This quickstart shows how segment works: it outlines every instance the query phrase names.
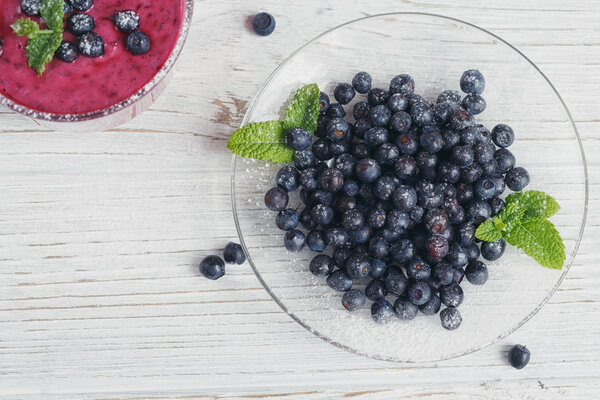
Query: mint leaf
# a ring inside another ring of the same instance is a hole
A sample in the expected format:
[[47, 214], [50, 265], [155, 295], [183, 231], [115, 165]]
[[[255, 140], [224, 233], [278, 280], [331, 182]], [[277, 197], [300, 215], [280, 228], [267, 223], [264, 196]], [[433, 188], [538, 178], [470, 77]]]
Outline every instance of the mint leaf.
[[31, 19], [27, 18], [20, 18], [16, 21], [11, 25], [10, 25], [13, 30], [17, 36], [26, 36], [31, 39], [33, 37], [37, 35], [40, 31], [38, 23]]
[[560, 207], [554, 198], [544, 192], [531, 190], [523, 192], [514, 193], [506, 197], [506, 205], [518, 203], [518, 207], [523, 209], [522, 221], [544, 220], [554, 215], [559, 211]]
[[283, 123], [283, 130], [286, 131], [291, 128], [302, 128], [314, 133], [317, 128], [317, 121], [319, 114], [319, 101], [320, 91], [317, 85], [313, 83], [305, 86], [297, 90], [293, 98], [288, 105]]
[[503, 232], [504, 237], [508, 243], [521, 249], [527, 254], [533, 258], [540, 264], [545, 267], [555, 269], [561, 269], [566, 258], [564, 245], [560, 235], [553, 224], [547, 220], [530, 220], [521, 224], [517, 224], [510, 230]]
[[485, 221], [479, 225], [475, 232], [475, 237], [481, 240], [490, 242], [498, 240], [502, 237], [502, 231], [496, 227], [493, 220], [490, 219]]
[[507, 230], [511, 230], [515, 224], [519, 224], [523, 216], [525, 209], [517, 202], [509, 202], [511, 203], [506, 203], [497, 217], [502, 222], [503, 226], [500, 228], [502, 231]]
[[40, 10], [40, 13], [47, 26], [53, 31], [63, 33], [63, 16], [64, 18], [63, 9], [63, 0], [44, 0]]
[[291, 162], [296, 152], [285, 144], [285, 132], [281, 122], [277, 121], [267, 121], [263, 122], [252, 123], [242, 127], [235, 131], [228, 142], [227, 147], [234, 153], [244, 157], [251, 158], [280, 163]]
[[45, 70], [45, 65], [52, 60], [54, 54], [61, 44], [62, 40], [62, 33], [58, 32], [51, 32], [48, 34], [39, 34], [30, 39], [27, 44], [26, 48], [28, 60], [28, 65], [31, 67], [41, 76]]

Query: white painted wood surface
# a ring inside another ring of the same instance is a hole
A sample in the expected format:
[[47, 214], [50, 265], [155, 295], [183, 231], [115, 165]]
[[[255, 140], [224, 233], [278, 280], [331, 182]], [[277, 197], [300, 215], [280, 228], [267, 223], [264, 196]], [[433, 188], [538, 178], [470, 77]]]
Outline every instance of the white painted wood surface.
[[[597, 270], [597, 243], [600, 238], [599, 210], [600, 134], [600, 3], [592, 0], [572, 2], [558, 1], [358, 1], [248, 2], [225, 0], [197, 2], [191, 34], [170, 86], [153, 107], [136, 120], [111, 132], [80, 134], [43, 131], [33, 121], [0, 110], [0, 397], [5, 399], [286, 398], [309, 400], [336, 398], [379, 399], [417, 398], [440, 399], [600, 399], [600, 276]], [[437, 363], [402, 365], [371, 360], [348, 354], [314, 337], [284, 314], [260, 285], [248, 265], [230, 267], [225, 278], [213, 283], [197, 275], [198, 260], [236, 238], [229, 198], [230, 157], [224, 141], [241, 120], [246, 104], [273, 69], [293, 50], [323, 30], [360, 16], [391, 11], [426, 11], [461, 18], [493, 31], [518, 47], [548, 75], [569, 105], [584, 141], [590, 172], [590, 208], [585, 236], [575, 263], [559, 290], [538, 315], [510, 337], [475, 354]], [[247, 17], [264, 9], [277, 16], [277, 31], [266, 39], [249, 32]], [[528, 368], [517, 372], [506, 365], [505, 349], [516, 342], [528, 344], [534, 355]]]

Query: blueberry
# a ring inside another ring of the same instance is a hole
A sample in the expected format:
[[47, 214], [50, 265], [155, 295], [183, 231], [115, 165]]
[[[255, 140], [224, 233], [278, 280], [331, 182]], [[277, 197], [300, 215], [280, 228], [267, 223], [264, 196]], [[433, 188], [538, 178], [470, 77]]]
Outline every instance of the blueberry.
[[493, 128], [491, 133], [493, 142], [498, 146], [502, 148], [509, 147], [514, 141], [514, 133], [513, 129], [509, 126], [505, 124], [498, 124]]
[[356, 244], [362, 244], [366, 243], [369, 239], [371, 234], [371, 229], [366, 226], [357, 227], [349, 230], [349, 242]]
[[389, 108], [385, 104], [380, 104], [370, 109], [369, 118], [370, 123], [374, 127], [383, 127], [387, 126], [391, 118], [392, 114]]
[[82, 13], [75, 13], [70, 16], [67, 21], [67, 28], [69, 32], [76, 36], [80, 36], [93, 30], [95, 26], [94, 19], [89, 15]]
[[300, 219], [299, 213], [297, 211], [288, 208], [279, 212], [276, 217], [275, 221], [278, 228], [282, 230], [287, 231], [294, 229], [298, 226]]
[[327, 245], [334, 248], [346, 244], [349, 238], [348, 233], [345, 229], [340, 228], [336, 227], [326, 229], [325, 234]]
[[352, 278], [343, 270], [340, 269], [333, 272], [327, 277], [326, 281], [327, 285], [336, 291], [341, 292], [345, 292], [351, 289], [352, 285]]
[[294, 159], [294, 164], [298, 170], [302, 170], [313, 167], [315, 166], [317, 161], [314, 153], [310, 150], [305, 150], [303, 151], [295, 152]]
[[457, 108], [454, 104], [446, 102], [437, 103], [433, 106], [432, 111], [433, 116], [435, 122], [439, 125], [445, 125], [449, 121], [452, 114]]
[[465, 269], [465, 275], [467, 279], [471, 284], [476, 285], [481, 285], [485, 284], [488, 278], [488, 270], [486, 264], [480, 261], [471, 261]]
[[254, 18], [253, 23], [253, 28], [256, 33], [261, 36], [268, 36], [274, 31], [276, 23], [275, 24], [275, 19], [270, 13], [262, 12], [257, 14]]
[[78, 11], [86, 11], [90, 10], [93, 6], [93, 0], [70, 0], [70, 2], [73, 8]]
[[[361, 118], [357, 120], [356, 121], [354, 125], [355, 131], [355, 136], [359, 139], [363, 139], [364, 137], [364, 133], [368, 130], [372, 128], [372, 126], [368, 118]], [[360, 143], [353, 143], [356, 144], [362, 144]]]
[[488, 200], [492, 198], [496, 193], [496, 188], [494, 180], [490, 178], [483, 178], [475, 183], [474, 188], [475, 196], [479, 199], [484, 200]]
[[313, 136], [311, 132], [305, 129], [299, 128], [290, 128], [286, 133], [286, 145], [291, 148], [297, 151], [301, 151], [307, 149], [310, 145], [312, 141]]
[[391, 258], [395, 261], [399, 263], [407, 263], [415, 257], [416, 251], [415, 247], [412, 241], [407, 238], [403, 238], [393, 243], [390, 247], [390, 252]]
[[432, 295], [430, 285], [423, 281], [418, 281], [411, 286], [408, 290], [408, 298], [410, 302], [416, 306], [422, 305], [426, 303], [430, 300]]
[[414, 104], [419, 103], [425, 103], [425, 99], [420, 95], [413, 93], [407, 95], [406, 96], [408, 103], [408, 108], [410, 109]]
[[411, 320], [415, 318], [419, 310], [418, 306], [409, 301], [405, 300], [399, 297], [394, 304], [394, 311], [397, 317], [402, 320]]
[[309, 230], [315, 229], [317, 226], [316, 222], [313, 221], [310, 214], [310, 208], [307, 207], [300, 212], [300, 224], [305, 228]]
[[420, 137], [420, 144], [422, 149], [430, 153], [436, 153], [442, 149], [444, 142], [441, 134], [438, 128], [434, 126], [427, 126], [423, 128], [423, 131]]
[[132, 10], [126, 10], [122, 11], [117, 11], [112, 18], [113, 21], [118, 30], [127, 33], [131, 32], [139, 28], [139, 24], [140, 18], [136, 12]]
[[[411, 126], [412, 122], [411, 115], [403, 111], [398, 111], [392, 115], [389, 121], [389, 126], [392, 131], [399, 133], [406, 133]], [[407, 152], [404, 154], [411, 154], [415, 152], [418, 145], [415, 139], [414, 148], [411, 152]], [[395, 143], [399, 146], [401, 144]], [[409, 138], [412, 136], [408, 136]]]
[[344, 182], [344, 177], [342, 173], [339, 169], [335, 168], [328, 168], [319, 175], [318, 182], [320, 188], [334, 193], [342, 189]]
[[422, 191], [418, 192], [418, 205], [419, 205], [428, 210], [442, 206], [444, 199], [442, 192], [436, 187], [435, 191], [430, 194], [428, 194]]
[[448, 226], [449, 222], [447, 213], [441, 209], [430, 209], [425, 215], [424, 224], [428, 231], [432, 234], [438, 234], [442, 231]]
[[506, 246], [506, 242], [503, 238], [499, 238], [501, 239], [491, 242], [483, 242], [481, 245], [481, 254], [483, 258], [489, 261], [494, 261], [500, 258], [504, 253]]
[[461, 108], [453, 112], [449, 120], [449, 124], [452, 129], [459, 130], [465, 129], [469, 127], [474, 126], [475, 121], [472, 115], [467, 111]]
[[394, 309], [390, 303], [383, 299], [380, 299], [371, 304], [371, 315], [373, 319], [376, 323], [384, 324], [389, 322], [393, 318], [394, 314]]
[[137, 30], [128, 34], [126, 41], [126, 48], [131, 54], [136, 55], [141, 55], [146, 53], [150, 50], [151, 42], [148, 36], [142, 32]]
[[433, 269], [431, 277], [440, 287], [452, 283], [454, 275], [454, 269], [447, 263], [442, 262], [435, 265]]
[[338, 103], [331, 103], [326, 113], [326, 116], [330, 118], [342, 118], [346, 116], [346, 113], [342, 105]]
[[56, 51], [55, 54], [58, 59], [65, 62], [74, 62], [77, 58], [79, 54], [77, 47], [74, 43], [67, 41], [63, 41], [60, 46]]
[[219, 257], [215, 255], [211, 255], [204, 258], [201, 262], [199, 268], [200, 272], [207, 278], [212, 280], [216, 280], [222, 277], [225, 273], [225, 264], [223, 260]]
[[491, 218], [492, 214], [491, 208], [488, 202], [483, 200], [473, 200], [467, 204], [466, 210], [469, 221], [473, 222], [474, 224], [478, 225], [487, 219]]
[[387, 265], [386, 264], [383, 260], [375, 258], [370, 258], [371, 269], [369, 273], [369, 274], [372, 278], [377, 279], [381, 278], [385, 273], [387, 269]]
[[363, 226], [365, 222], [365, 218], [362, 212], [358, 210], [354, 209], [346, 211], [343, 215], [341, 222], [342, 226], [346, 229], [351, 229]]
[[[336, 200], [334, 204], [334, 207], [337, 212], [342, 213], [346, 211], [351, 209], [356, 208], [357, 204], [356, 198], [352, 196], [344, 195], [340, 195]], [[360, 190], [360, 186], [358, 190], [359, 192]]]
[[458, 91], [454, 90], [445, 90], [438, 95], [437, 99], [437, 103], [443, 103], [445, 102], [453, 104], [454, 104], [456, 108], [461, 102], [461, 95]]
[[492, 159], [490, 162], [486, 163], [480, 164], [482, 168], [483, 174], [483, 176], [490, 177], [495, 181], [495, 180], [497, 173], [497, 163], [495, 159]]
[[429, 301], [419, 307], [419, 309], [423, 314], [427, 315], [431, 315], [435, 314], [439, 311], [441, 307], [441, 303], [440, 298], [436, 295], [432, 294], [432, 295]]
[[230, 242], [225, 246], [223, 254], [225, 262], [232, 264], [243, 264], [246, 260], [245, 254], [241, 245], [233, 242]]
[[416, 162], [414, 158], [408, 155], [406, 155], [399, 158], [394, 165], [394, 170], [397, 176], [402, 179], [408, 179], [416, 176], [419, 170]]
[[366, 144], [371, 147], [375, 147], [382, 144], [387, 142], [388, 138], [388, 129], [381, 127], [375, 127], [368, 130], [364, 133], [364, 139]]
[[366, 72], [358, 72], [352, 80], [352, 85], [355, 90], [359, 93], [364, 94], [368, 93], [371, 88], [372, 80], [371, 75]]
[[330, 105], [330, 100], [329, 96], [325, 93], [321, 91], [320, 93], [319, 102], [319, 107], [320, 113], [325, 113], [328, 109]]
[[66, 2], [63, 2], [63, 13], [66, 19], [67, 18], [73, 13], [73, 8], [69, 2], [68, 1], [64, 1]]
[[319, 254], [312, 259], [309, 264], [309, 271], [314, 275], [320, 277], [326, 277], [333, 272], [334, 268], [334, 263], [331, 257], [323, 254]]
[[381, 175], [381, 168], [378, 163], [374, 160], [369, 158], [365, 158], [358, 161], [355, 166], [355, 172], [356, 176], [360, 181], [364, 182], [371, 183], [378, 179]]
[[331, 119], [328, 124], [326, 130], [327, 138], [333, 141], [341, 140], [347, 137], [350, 128], [348, 123], [344, 119], [335, 117]]
[[401, 111], [405, 111], [408, 107], [408, 101], [405, 96], [399, 93], [395, 93], [390, 96], [386, 104], [392, 113], [396, 113]]
[[20, 6], [23, 13], [29, 16], [35, 16], [40, 14], [40, 10], [42, 6], [42, 0], [21, 0]]
[[296, 168], [289, 166], [283, 166], [278, 172], [276, 176], [276, 180], [277, 186], [282, 188], [289, 192], [295, 191], [299, 186], [299, 174]]
[[383, 228], [385, 226], [386, 220], [386, 214], [385, 210], [380, 209], [376, 209], [371, 211], [370, 211], [368, 215], [367, 214], [366, 223], [371, 227], [377, 229]]
[[503, 207], [505, 203], [504, 202], [500, 197], [496, 196], [489, 200], [489, 202], [492, 212], [492, 216], [499, 214]]
[[365, 158], [369, 158], [370, 156], [370, 148], [364, 143], [353, 143], [351, 147], [351, 153], [355, 158], [359, 160]]
[[502, 148], [495, 151], [494, 155], [494, 159], [497, 163], [497, 173], [503, 174], [507, 172], [513, 168], [516, 162], [516, 158], [508, 149]]
[[476, 115], [482, 113], [486, 108], [486, 102], [484, 98], [478, 94], [469, 94], [463, 98], [462, 105], [471, 115]]
[[362, 101], [356, 103], [353, 108], [353, 114], [354, 118], [358, 121], [358, 120], [363, 119], [369, 117], [370, 112], [371, 108], [369, 104], [366, 102]]
[[405, 233], [409, 226], [411, 222], [409, 214], [396, 209], [390, 211], [387, 215], [386, 220], [386, 226], [390, 229], [400, 233]]
[[370, 271], [370, 263], [369, 258], [365, 255], [356, 253], [349, 256], [345, 262], [345, 269], [349, 276], [353, 279], [363, 279], [367, 277]]
[[458, 309], [454, 307], [448, 307], [440, 312], [440, 318], [442, 327], [448, 330], [455, 330], [460, 326], [462, 322], [462, 318]]
[[103, 38], [95, 32], [89, 32], [84, 34], [80, 37], [79, 42], [78, 48], [79, 52], [85, 56], [93, 58], [99, 57], [104, 55], [104, 48], [105, 44]]
[[481, 142], [482, 138], [481, 133], [476, 126], [470, 126], [460, 131], [461, 141], [463, 145], [473, 146], [478, 143]]
[[343, 269], [343, 266], [350, 255], [353, 254], [354, 246], [348, 243], [344, 243], [336, 247], [335, 247], [333, 251], [332, 256], [337, 266]]
[[449, 246], [448, 241], [443, 235], [436, 234], [427, 239], [426, 245], [427, 255], [430, 260], [437, 261], [443, 259], [447, 255], [449, 251]]
[[461, 138], [459, 133], [457, 131], [449, 129], [443, 129], [441, 132], [442, 138], [444, 142], [444, 144], [442, 150], [448, 151], [460, 143]]
[[[434, 171], [437, 164], [438, 158], [435, 153], [430, 153], [426, 151], [422, 151], [417, 154], [415, 158], [417, 165], [420, 169], [421, 175], [424, 171]], [[423, 178], [430, 181], [435, 180], [424, 176]]]
[[383, 280], [385, 284], [386, 289], [389, 293], [394, 295], [399, 296], [403, 295], [406, 291], [408, 287], [409, 283], [403, 273], [399, 268], [395, 266], [389, 267], [384, 275]]
[[452, 183], [457, 183], [461, 176], [461, 172], [459, 166], [451, 162], [447, 161], [443, 161], [438, 163], [437, 170], [437, 175], [440, 180], [445, 182]]
[[465, 249], [469, 261], [473, 261], [478, 259], [480, 255], [480, 251], [479, 246], [475, 243], [471, 243], [471, 244], [465, 247]]
[[452, 162], [462, 168], [466, 167], [472, 164], [474, 160], [474, 153], [473, 149], [469, 146], [463, 145], [458, 145], [453, 148], [451, 152], [451, 158]]
[[346, 292], [345, 292], [342, 298], [342, 305], [349, 311], [355, 311], [363, 307], [365, 303], [365, 294], [361, 290], [357, 289], [352, 289]]
[[[350, 197], [355, 196], [359, 193], [359, 186], [357, 182], [353, 180], [347, 179], [345, 179], [344, 184], [342, 191], [345, 195]], [[354, 168], [354, 164], [352, 167], [352, 172]], [[339, 164], [338, 166], [337, 165], [338, 169], [340, 168]], [[344, 172], [343, 169], [342, 172]]]
[[431, 268], [429, 264], [421, 260], [415, 259], [406, 265], [406, 271], [408, 278], [417, 281], [424, 281], [428, 280], [431, 275]]
[[529, 174], [527, 170], [521, 167], [514, 167], [507, 172], [505, 176], [505, 183], [508, 188], [513, 191], [517, 192], [522, 190], [530, 183], [530, 179]]
[[368, 103], [373, 107], [377, 106], [378, 105], [385, 104], [388, 100], [391, 94], [387, 91], [379, 88], [374, 88], [370, 90], [369, 91], [367, 96], [368, 100]]
[[[473, 148], [475, 159], [478, 163], [483, 164], [481, 165], [491, 163], [494, 159], [495, 146], [491, 142], [485, 141], [481, 141], [475, 144]], [[495, 172], [496, 164], [494, 161], [493, 170], [487, 173], [491, 175]]]
[[367, 285], [365, 289], [365, 293], [367, 298], [374, 301], [379, 299], [383, 299], [386, 297], [387, 293], [384, 282], [380, 280], [374, 279]]
[[400, 157], [400, 152], [398, 148], [395, 144], [391, 143], [384, 143], [377, 147], [374, 156], [377, 162], [382, 165], [386, 166], [390, 165], [394, 165]]
[[474, 163], [470, 165], [463, 168], [461, 172], [461, 177], [464, 183], [474, 183], [480, 179], [483, 175], [483, 167], [478, 163], [474, 162]]
[[464, 247], [458, 244], [452, 244], [446, 257], [446, 260], [450, 263], [452, 267], [457, 268], [464, 267], [468, 262], [468, 256], [466, 251]]
[[413, 78], [409, 75], [405, 74], [401, 74], [396, 76], [391, 80], [389, 90], [391, 94], [399, 93], [405, 95], [413, 93], [415, 85]]
[[302, 187], [307, 191], [312, 191], [318, 188], [317, 174], [317, 170], [314, 168], [309, 168], [302, 170], [299, 174], [299, 180]]
[[351, 84], [345, 83], [340, 83], [335, 87], [334, 92], [334, 96], [337, 102], [343, 105], [348, 104], [353, 99], [355, 95], [355, 91]]
[[326, 247], [325, 233], [321, 230], [311, 230], [307, 235], [306, 242], [307, 246], [311, 251], [320, 252], [324, 251]]
[[[354, 168], [356, 161], [355, 157], [348, 153], [345, 153], [340, 155], [335, 159], [334, 164], [335, 168], [340, 172], [343, 178], [348, 178], [353, 176]], [[343, 185], [342, 188], [343, 190]]]
[[456, 232], [458, 236], [456, 239], [457, 243], [461, 244], [463, 246], [470, 246], [473, 242], [476, 227], [473, 223], [469, 222], [464, 222], [458, 226], [458, 230]]
[[433, 121], [433, 115], [430, 107], [427, 103], [423, 102], [419, 102], [414, 104], [410, 107], [410, 111], [409, 113], [412, 120], [412, 123], [418, 126], [423, 126], [431, 124]]
[[334, 212], [332, 208], [328, 206], [321, 204], [317, 204], [312, 208], [311, 212], [311, 216], [312, 220], [318, 224], [322, 225], [326, 225], [330, 224], [333, 220], [334, 216]]
[[464, 296], [462, 288], [456, 283], [450, 283], [452, 284], [442, 286], [439, 291], [440, 299], [442, 303], [449, 307], [457, 307], [463, 302]]
[[457, 192], [456, 197], [459, 204], [465, 204], [472, 200], [474, 197], [474, 191], [472, 185], [471, 185], [467, 183], [462, 183], [457, 186]]
[[266, 207], [273, 211], [280, 211], [286, 208], [289, 201], [289, 197], [287, 191], [279, 187], [270, 188], [265, 195], [264, 199]]
[[287, 231], [284, 237], [284, 244], [287, 250], [294, 252], [299, 252], [304, 248], [306, 240], [304, 233], [302, 231], [295, 229], [296, 230]]
[[312, 151], [316, 158], [320, 161], [326, 161], [331, 159], [332, 155], [329, 149], [329, 147], [331, 140], [324, 138], [315, 141], [312, 146]]
[[462, 91], [466, 93], [473, 94], [480, 94], [484, 91], [485, 85], [485, 81], [484, 77], [480, 71], [475, 69], [471, 69], [463, 72], [460, 81], [460, 86]]
[[530, 360], [530, 352], [524, 345], [517, 344], [510, 349], [508, 354], [508, 358], [511, 365], [513, 367], [516, 369], [522, 369], [527, 365]]

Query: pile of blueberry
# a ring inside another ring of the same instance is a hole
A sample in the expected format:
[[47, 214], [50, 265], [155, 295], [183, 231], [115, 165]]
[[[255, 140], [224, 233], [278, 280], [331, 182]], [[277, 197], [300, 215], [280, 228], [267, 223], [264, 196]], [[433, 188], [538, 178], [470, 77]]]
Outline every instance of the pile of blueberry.
[[[64, 2], [63, 11], [65, 15], [67, 30], [79, 39], [78, 44], [68, 41], [63, 41], [55, 54], [57, 58], [65, 62], [74, 62], [80, 54], [93, 58], [104, 55], [105, 43], [103, 38], [93, 30], [96, 24], [93, 17], [85, 13], [93, 7], [93, 0], [69, 0]], [[135, 55], [144, 54], [149, 51], [151, 43], [147, 35], [138, 30], [140, 18], [136, 12], [131, 10], [117, 11], [112, 19], [117, 29], [122, 32], [127, 33], [125, 44], [126, 50]], [[21, 11], [28, 16], [39, 16], [43, 0], [21, 0]]]
[[[334, 90], [335, 103], [331, 103], [327, 94], [321, 93], [319, 119], [315, 142], [309, 131], [296, 128], [286, 131], [286, 143], [295, 150], [294, 165], [281, 167], [276, 177], [276, 185], [265, 194], [265, 205], [277, 214], [275, 221], [277, 227], [285, 231], [284, 244], [288, 250], [297, 252], [305, 247], [323, 254], [316, 255], [308, 266], [311, 273], [324, 278], [332, 289], [343, 292], [342, 305], [351, 312], [361, 308], [368, 299], [372, 301], [371, 314], [376, 322], [385, 323], [395, 315], [402, 320], [410, 320], [420, 312], [427, 315], [438, 313], [442, 304], [447, 307], [440, 312], [442, 326], [450, 330], [458, 328], [463, 320], [457, 308], [465, 296], [460, 285], [464, 276], [473, 285], [483, 285], [488, 279], [488, 268], [478, 257], [493, 261], [501, 257], [506, 245], [504, 239], [478, 244], [473, 232], [480, 223], [498, 213], [505, 204], [500, 196], [506, 188], [519, 192], [530, 182], [526, 169], [515, 167], [515, 156], [507, 149], [514, 141], [514, 132], [508, 125], [499, 124], [490, 131], [484, 126], [476, 123], [474, 116], [484, 111], [487, 104], [481, 95], [485, 86], [484, 76], [477, 70], [467, 70], [461, 77], [460, 86], [465, 96], [454, 90], [442, 91], [433, 105], [414, 92], [414, 79], [408, 75], [398, 75], [391, 80], [389, 89], [371, 88], [372, 78], [367, 72], [359, 72], [350, 83], [341, 83]], [[354, 122], [347, 120], [344, 106], [353, 100], [357, 92], [366, 95], [366, 101], [355, 102], [352, 111]], [[289, 193], [298, 189], [303, 206], [288, 209]], [[353, 287], [353, 283], [367, 283], [364, 291]], [[297, 228], [299, 223], [307, 230], [307, 234]]]

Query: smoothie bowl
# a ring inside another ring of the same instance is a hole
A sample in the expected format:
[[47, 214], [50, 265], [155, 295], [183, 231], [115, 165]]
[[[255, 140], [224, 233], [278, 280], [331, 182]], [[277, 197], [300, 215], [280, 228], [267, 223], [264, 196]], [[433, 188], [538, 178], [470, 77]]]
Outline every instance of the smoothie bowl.
[[[156, 1], [144, 0], [123, 1], [119, 0], [70, 0], [64, 3], [62, 45], [50, 60], [41, 68], [32, 61], [28, 46], [35, 34], [25, 35], [14, 28], [17, 20], [40, 24], [38, 29], [48, 33], [49, 25], [41, 16], [40, 5], [53, 1], [5, 0], [0, 7], [0, 103], [14, 111], [38, 120], [43, 124], [60, 130], [102, 130], [109, 129], [133, 119], [149, 106], [166, 87], [172, 68], [182, 49], [189, 29], [193, 7], [193, 0]], [[135, 42], [137, 49], [129, 45]]]

